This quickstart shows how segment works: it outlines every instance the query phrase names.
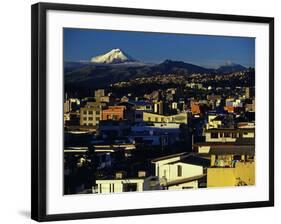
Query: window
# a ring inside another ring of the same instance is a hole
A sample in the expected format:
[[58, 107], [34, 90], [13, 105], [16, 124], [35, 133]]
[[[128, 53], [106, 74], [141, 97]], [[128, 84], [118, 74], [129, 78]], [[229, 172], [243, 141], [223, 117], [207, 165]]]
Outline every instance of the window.
[[230, 137], [230, 133], [229, 132], [225, 132], [224, 135], [224, 137]]
[[100, 111], [96, 111], [96, 115], [100, 115]]
[[83, 117], [83, 120], [86, 121], [87, 121], [87, 117]]
[[250, 155], [248, 155], [247, 158], [249, 160], [254, 160], [254, 156]]
[[157, 174], [155, 175], [159, 176], [159, 166], [157, 166]]
[[93, 111], [88, 111], [88, 114], [92, 115], [93, 113]]
[[161, 122], [164, 122], [164, 118], [161, 118]]
[[211, 138], [218, 138], [218, 133], [211, 133]]
[[242, 134], [247, 135], [248, 135], [248, 132], [245, 132]]
[[88, 111], [83, 111], [83, 115], [84, 113], [86, 116], [87, 112]]
[[241, 160], [241, 155], [234, 155], [233, 158], [233, 160]]
[[151, 117], [148, 117], [148, 121], [151, 121]]
[[96, 121], [99, 121], [101, 119], [98, 117], [96, 117]]
[[91, 121], [93, 120], [93, 117], [89, 117], [88, 120]]
[[181, 177], [182, 175], [182, 167], [183, 166], [179, 165], [177, 167], [177, 173], [178, 177]]
[[155, 120], [155, 122], [158, 122], [158, 117], [156, 117]]
[[114, 190], [114, 183], [112, 183], [112, 192], [116, 192]]
[[124, 183], [123, 186], [123, 192], [128, 192], [137, 191], [137, 183]]

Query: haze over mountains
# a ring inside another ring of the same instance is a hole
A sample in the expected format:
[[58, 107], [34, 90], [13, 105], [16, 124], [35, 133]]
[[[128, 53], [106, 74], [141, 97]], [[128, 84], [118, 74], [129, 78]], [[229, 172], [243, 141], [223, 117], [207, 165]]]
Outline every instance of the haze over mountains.
[[217, 69], [204, 68], [204, 67], [193, 64], [180, 61], [166, 60], [159, 64], [149, 64], [138, 61], [120, 49], [113, 49], [105, 54], [92, 57], [89, 62], [65, 62], [64, 67], [65, 85], [67, 89], [71, 87], [72, 88], [79, 86], [79, 88], [85, 87], [86, 88], [102, 88], [112, 83], [134, 79], [138, 77], [146, 77], [154, 75], [169, 74], [190, 75], [194, 73], [221, 74], [246, 70], [247, 68], [239, 64], [229, 63], [222, 66]]

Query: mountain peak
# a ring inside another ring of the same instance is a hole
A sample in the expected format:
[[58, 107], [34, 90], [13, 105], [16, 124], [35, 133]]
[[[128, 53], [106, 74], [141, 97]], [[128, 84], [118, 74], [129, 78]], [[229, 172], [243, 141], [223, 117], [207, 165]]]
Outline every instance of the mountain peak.
[[224, 65], [220, 66], [217, 70], [217, 71], [222, 73], [237, 72], [241, 71], [246, 70], [246, 67], [242, 66], [243, 65], [238, 64], [228, 61], [226, 61]]
[[128, 62], [135, 62], [136, 60], [130, 56], [120, 49], [119, 48], [115, 48], [106, 53], [105, 54], [92, 57], [90, 61], [94, 63], [109, 64], [116, 64]]
[[122, 50], [118, 48], [114, 48], [116, 49], [113, 49], [110, 51], [115, 52], [122, 52]]
[[226, 60], [222, 66], [232, 66], [239, 65], [229, 60]]

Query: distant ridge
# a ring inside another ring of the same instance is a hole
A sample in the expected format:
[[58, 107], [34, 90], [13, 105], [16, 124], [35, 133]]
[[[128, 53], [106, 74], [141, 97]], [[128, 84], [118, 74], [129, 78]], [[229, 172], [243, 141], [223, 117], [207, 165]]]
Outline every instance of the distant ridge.
[[233, 62], [229, 63], [230, 62], [226, 63], [227, 64], [221, 66], [217, 69], [215, 70], [219, 73], [224, 73], [237, 72], [246, 70], [247, 68], [239, 64], [231, 63]]
[[229, 62], [216, 69], [207, 68], [193, 64], [180, 61], [166, 60], [158, 64], [149, 64], [138, 61], [133, 58], [120, 49], [116, 48], [111, 50], [105, 54], [93, 57], [87, 62], [64, 62], [64, 69], [65, 85], [67, 89], [77, 90], [78, 89], [84, 89], [103, 88], [111, 84], [122, 81], [126, 81], [142, 77], [147, 77], [164, 74], [174, 74], [186, 76], [189, 76], [193, 74], [225, 74], [235, 72], [244, 71], [248, 69], [241, 65]]

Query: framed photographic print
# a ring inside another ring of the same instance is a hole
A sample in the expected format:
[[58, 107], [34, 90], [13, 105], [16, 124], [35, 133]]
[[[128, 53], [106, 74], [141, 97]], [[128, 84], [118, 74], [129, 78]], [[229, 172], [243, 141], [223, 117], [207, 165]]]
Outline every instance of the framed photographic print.
[[274, 18], [172, 11], [45, 3], [39, 3], [32, 6], [32, 219], [43, 221], [154, 214], [270, 206], [274, 205]]

